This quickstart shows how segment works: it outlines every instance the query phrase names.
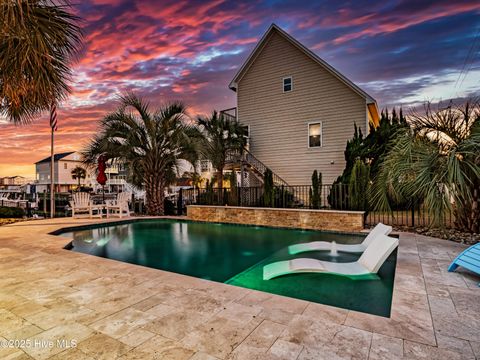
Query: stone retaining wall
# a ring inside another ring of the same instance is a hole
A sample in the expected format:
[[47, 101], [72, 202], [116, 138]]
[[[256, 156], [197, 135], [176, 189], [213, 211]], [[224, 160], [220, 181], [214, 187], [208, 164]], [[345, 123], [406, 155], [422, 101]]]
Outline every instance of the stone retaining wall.
[[187, 208], [187, 217], [192, 220], [212, 222], [246, 224], [278, 227], [299, 228], [306, 229], [351, 232], [361, 231], [364, 227], [364, 212], [360, 211], [313, 210], [303, 209], [252, 208], [244, 207], [214, 206], [189, 205]]

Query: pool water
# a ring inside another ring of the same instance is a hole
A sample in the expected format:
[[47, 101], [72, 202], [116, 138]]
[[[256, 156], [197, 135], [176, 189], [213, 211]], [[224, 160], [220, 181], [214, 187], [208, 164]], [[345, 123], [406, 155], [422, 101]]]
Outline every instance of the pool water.
[[82, 229], [61, 234], [72, 239], [71, 250], [75, 251], [215, 281], [267, 292], [388, 317], [390, 313], [396, 258], [396, 251], [391, 255], [379, 271], [380, 280], [352, 280], [344, 277], [319, 273], [287, 275], [267, 281], [263, 280], [263, 266], [271, 262], [301, 257], [307, 257], [330, 261], [343, 262], [356, 261], [360, 255], [338, 252], [338, 256], [332, 256], [326, 251], [311, 252], [294, 255], [288, 255], [288, 245], [313, 241], [334, 241], [345, 244], [360, 243], [365, 236], [325, 232], [197, 222], [161, 219], [138, 221], [114, 225]]

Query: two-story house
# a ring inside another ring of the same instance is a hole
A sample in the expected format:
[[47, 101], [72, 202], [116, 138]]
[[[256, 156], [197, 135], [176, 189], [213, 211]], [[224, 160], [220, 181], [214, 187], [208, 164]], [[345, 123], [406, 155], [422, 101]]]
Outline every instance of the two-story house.
[[[75, 189], [78, 185], [78, 180], [73, 178], [71, 172], [76, 167], [81, 167], [86, 169], [86, 178], [81, 180], [82, 185], [93, 188], [96, 192], [103, 188], [96, 181], [96, 170], [91, 168], [86, 168], [82, 161], [81, 154], [77, 152], [66, 152], [54, 155], [55, 187], [55, 191], [60, 192], [66, 192]], [[124, 164], [115, 164], [108, 165], [106, 170], [107, 180], [105, 187], [105, 191], [110, 192], [116, 192], [130, 190], [126, 178], [126, 170]], [[36, 176], [37, 192], [49, 191], [50, 181], [50, 164], [51, 158], [47, 157], [35, 163], [36, 169]]]
[[[85, 168], [81, 160], [81, 154], [74, 152], [67, 152], [63, 153], [54, 154], [54, 170], [55, 176], [54, 183], [56, 192], [66, 192], [75, 188], [76, 188], [79, 180], [73, 179], [71, 172], [77, 166]], [[35, 163], [36, 175], [37, 192], [49, 191], [49, 187], [51, 182], [50, 177], [50, 173], [51, 157], [47, 157]], [[87, 186], [92, 186], [94, 179], [92, 172], [87, 170], [87, 178], [81, 180], [81, 184]]]
[[323, 173], [323, 184], [331, 184], [341, 174], [345, 166], [344, 152], [347, 141], [353, 137], [355, 123], [364, 134], [368, 133], [369, 124], [378, 125], [378, 110], [375, 100], [351, 81], [276, 25], [272, 24], [235, 75], [228, 87], [237, 93], [237, 121], [247, 126], [249, 131], [249, 151], [289, 185], [297, 185], [310, 184], [312, 171], [316, 169]]

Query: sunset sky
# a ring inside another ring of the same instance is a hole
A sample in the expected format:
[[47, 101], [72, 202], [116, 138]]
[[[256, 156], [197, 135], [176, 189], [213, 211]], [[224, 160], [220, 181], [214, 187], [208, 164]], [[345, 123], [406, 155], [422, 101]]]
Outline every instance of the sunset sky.
[[[480, 96], [480, 1], [474, 0], [318, 1], [223, 1], [142, 0], [138, 1], [106, 0], [81, 0], [75, 10], [84, 20], [84, 49], [74, 70], [73, 94], [58, 109], [57, 152], [80, 149], [95, 131], [98, 120], [116, 105], [116, 96], [123, 91], [132, 90], [149, 99], [153, 105], [170, 100], [181, 100], [188, 104], [191, 116], [235, 106], [235, 93], [226, 87], [233, 75], [271, 23], [276, 23], [376, 98], [380, 108], [403, 105], [405, 109], [421, 102]], [[28, 126], [15, 127], [0, 118], [0, 176], [19, 175], [34, 177], [34, 162], [50, 154], [48, 121], [45, 117]]]

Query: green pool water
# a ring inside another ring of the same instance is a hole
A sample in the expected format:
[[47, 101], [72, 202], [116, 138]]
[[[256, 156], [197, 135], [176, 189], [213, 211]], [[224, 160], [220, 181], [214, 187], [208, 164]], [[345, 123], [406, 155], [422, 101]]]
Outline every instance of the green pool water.
[[396, 258], [395, 251], [379, 270], [379, 280], [353, 280], [343, 277], [318, 273], [289, 275], [266, 281], [263, 280], [263, 266], [271, 262], [291, 259], [297, 257], [307, 257], [336, 262], [349, 262], [357, 260], [360, 254], [351, 254], [339, 252], [337, 256], [332, 256], [327, 252], [311, 252], [289, 256], [287, 247], [292, 244], [314, 241], [334, 241], [338, 243], [351, 244], [359, 243], [364, 239], [364, 235], [350, 235], [335, 233], [237, 225], [206, 223], [162, 219], [141, 221], [76, 230], [61, 234], [72, 239], [70, 250], [192, 276], [301, 299], [388, 317], [390, 313]]

